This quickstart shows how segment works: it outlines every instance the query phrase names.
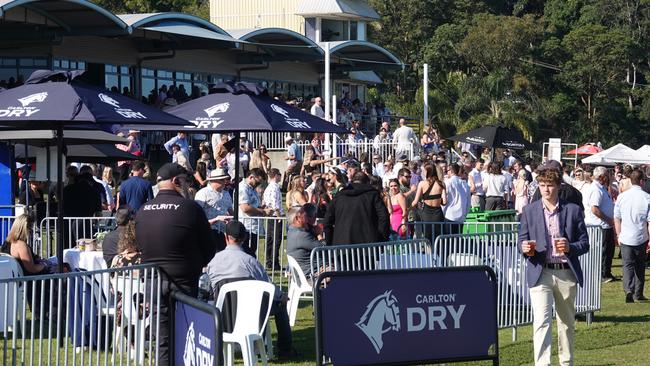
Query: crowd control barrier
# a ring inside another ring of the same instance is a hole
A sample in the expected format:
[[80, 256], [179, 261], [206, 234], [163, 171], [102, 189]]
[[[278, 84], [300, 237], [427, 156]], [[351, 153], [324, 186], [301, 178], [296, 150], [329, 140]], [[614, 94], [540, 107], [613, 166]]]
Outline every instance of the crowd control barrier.
[[[512, 327], [515, 340], [517, 326], [528, 324], [532, 323], [532, 311], [526, 278], [526, 261], [518, 250], [517, 243], [517, 232], [511, 232], [476, 234], [450, 235], [444, 235], [437, 237], [433, 247], [437, 259], [437, 264], [442, 267], [468, 266], [487, 265], [493, 269], [498, 280], [498, 313], [497, 318], [500, 329]], [[586, 314], [587, 322], [591, 323], [594, 312], [600, 310], [602, 251], [602, 230], [598, 227], [587, 227], [590, 245], [589, 252], [579, 257], [584, 276], [584, 286], [578, 286], [575, 305], [577, 314]]]
[[141, 265], [88, 272], [77, 270], [68, 273], [23, 277], [21, 268], [11, 256], [0, 256], [0, 306], [3, 310], [0, 315], [0, 362], [4, 365], [66, 365], [70, 364], [93, 365], [135, 364], [152, 365], [156, 363], [159, 351], [157, 342], [160, 308], [161, 279], [157, 268], [152, 265]]
[[173, 330], [171, 348], [171, 354], [174, 360], [173, 365], [219, 366], [224, 365], [223, 358], [223, 333], [221, 316], [218, 308], [212, 305], [176, 291], [171, 293], [172, 303], [171, 321]]
[[[114, 217], [64, 217], [64, 222], [63, 249], [75, 248], [78, 239], [90, 239], [97, 238], [98, 234], [102, 233], [106, 233], [112, 230], [116, 227], [116, 222]], [[54, 245], [56, 241], [57, 217], [47, 217], [42, 219], [38, 228], [38, 235], [34, 236], [33, 247], [34, 252], [44, 258], [50, 257], [56, 255], [56, 249]]]
[[481, 360], [492, 360], [493, 365], [499, 364], [496, 310], [497, 303], [494, 272], [487, 266], [481, 267], [409, 269], [348, 272], [330, 272], [319, 275], [315, 288], [316, 337], [317, 365], [372, 365], [395, 364], [423, 364], [445, 362]]
[[411, 240], [375, 243], [346, 245], [324, 246], [313, 249], [310, 256], [312, 278], [316, 278], [319, 273], [332, 271], [345, 272], [354, 272], [376, 270], [385, 270], [427, 268], [435, 267], [436, 258], [432, 255], [430, 242], [424, 239]]

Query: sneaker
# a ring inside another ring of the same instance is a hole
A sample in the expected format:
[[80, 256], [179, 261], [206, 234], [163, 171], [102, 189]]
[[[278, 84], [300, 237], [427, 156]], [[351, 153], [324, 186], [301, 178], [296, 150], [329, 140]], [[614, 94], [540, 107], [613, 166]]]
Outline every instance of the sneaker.
[[632, 293], [627, 293], [625, 298], [625, 302], [628, 303], [633, 303], [634, 301]]

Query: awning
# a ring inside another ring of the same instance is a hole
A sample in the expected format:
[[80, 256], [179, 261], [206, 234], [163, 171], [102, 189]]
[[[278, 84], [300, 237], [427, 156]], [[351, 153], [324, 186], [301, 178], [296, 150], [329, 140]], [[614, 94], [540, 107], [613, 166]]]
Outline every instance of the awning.
[[380, 84], [384, 81], [373, 71], [352, 71], [348, 73], [349, 80], [360, 81], [372, 84]]
[[142, 29], [164, 33], [168, 33], [182, 36], [209, 39], [235, 43], [237, 40], [229, 36], [217, 33], [210, 30], [174, 21], [166, 21], [150, 26], [142, 27]]
[[[332, 56], [332, 61], [341, 64], [346, 64], [350, 66], [350, 70], [355, 71], [363, 71], [384, 70], [388, 69], [399, 70], [403, 68], [403, 63], [389, 51], [373, 43], [366, 41], [351, 40], [345, 41], [329, 42], [330, 46], [330, 52]], [[325, 49], [326, 43], [320, 43], [321, 48]]]
[[296, 14], [305, 17], [328, 17], [361, 18], [367, 20], [376, 20], [380, 18], [378, 14], [365, 0], [303, 0], [299, 3]]
[[6, 23], [27, 24], [41, 24], [54, 29], [62, 29], [66, 35], [95, 35], [112, 36], [125, 35], [130, 32], [129, 26], [117, 16], [105, 9], [89, 1], [81, 0], [54, 0], [50, 1], [34, 0], [0, 0], [0, 16]]
[[[303, 35], [288, 29], [270, 27], [272, 28], [262, 28], [231, 30], [227, 32], [247, 45], [243, 47], [243, 51], [250, 50], [256, 54], [246, 57], [240, 57], [241, 63], [253, 63], [263, 61], [302, 61], [306, 62], [323, 60], [324, 53], [318, 44]], [[265, 51], [264, 57], [260, 57], [257, 51], [258, 47]]]

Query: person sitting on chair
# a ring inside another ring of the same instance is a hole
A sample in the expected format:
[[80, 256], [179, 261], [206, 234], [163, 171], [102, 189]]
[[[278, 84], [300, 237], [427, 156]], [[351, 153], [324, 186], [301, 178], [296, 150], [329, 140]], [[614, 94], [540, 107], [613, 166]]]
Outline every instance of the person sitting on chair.
[[317, 237], [320, 233], [318, 228], [315, 224], [316, 220], [317, 207], [313, 203], [308, 203], [301, 207], [294, 207], [288, 212], [287, 219], [289, 226], [287, 233], [287, 255], [291, 256], [296, 260], [305, 276], [309, 278], [311, 274], [310, 261], [310, 255], [313, 248], [323, 246], [324, 242], [319, 241]]
[[[207, 267], [212, 288], [218, 288], [221, 281], [230, 279], [241, 278], [247, 278], [272, 283], [263, 266], [253, 257], [245, 252], [241, 244], [247, 239], [248, 233], [241, 222], [234, 220], [228, 223], [225, 228], [226, 248], [222, 251], [217, 253], [210, 262]], [[282, 292], [278, 286], [276, 286], [275, 297], [272, 304], [270, 314], [274, 316], [276, 325], [278, 332], [278, 353], [280, 358], [289, 358], [295, 353], [292, 349], [292, 336], [286, 307], [287, 297]]]

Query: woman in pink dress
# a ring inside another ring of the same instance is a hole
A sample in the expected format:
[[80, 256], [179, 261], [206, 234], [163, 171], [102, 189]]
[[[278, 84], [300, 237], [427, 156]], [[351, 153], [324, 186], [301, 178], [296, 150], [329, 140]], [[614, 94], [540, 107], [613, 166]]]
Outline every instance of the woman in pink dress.
[[514, 184], [515, 198], [515, 209], [518, 215], [521, 215], [524, 206], [528, 205], [528, 197], [527, 193], [528, 189], [528, 183], [526, 180], [526, 171], [522, 168], [518, 173], [518, 177]]
[[392, 230], [398, 234], [399, 237], [404, 235], [406, 228], [401, 224], [405, 224], [408, 216], [406, 205], [406, 197], [401, 193], [398, 179], [390, 179], [389, 184], [389, 194], [392, 211], [390, 219]]

